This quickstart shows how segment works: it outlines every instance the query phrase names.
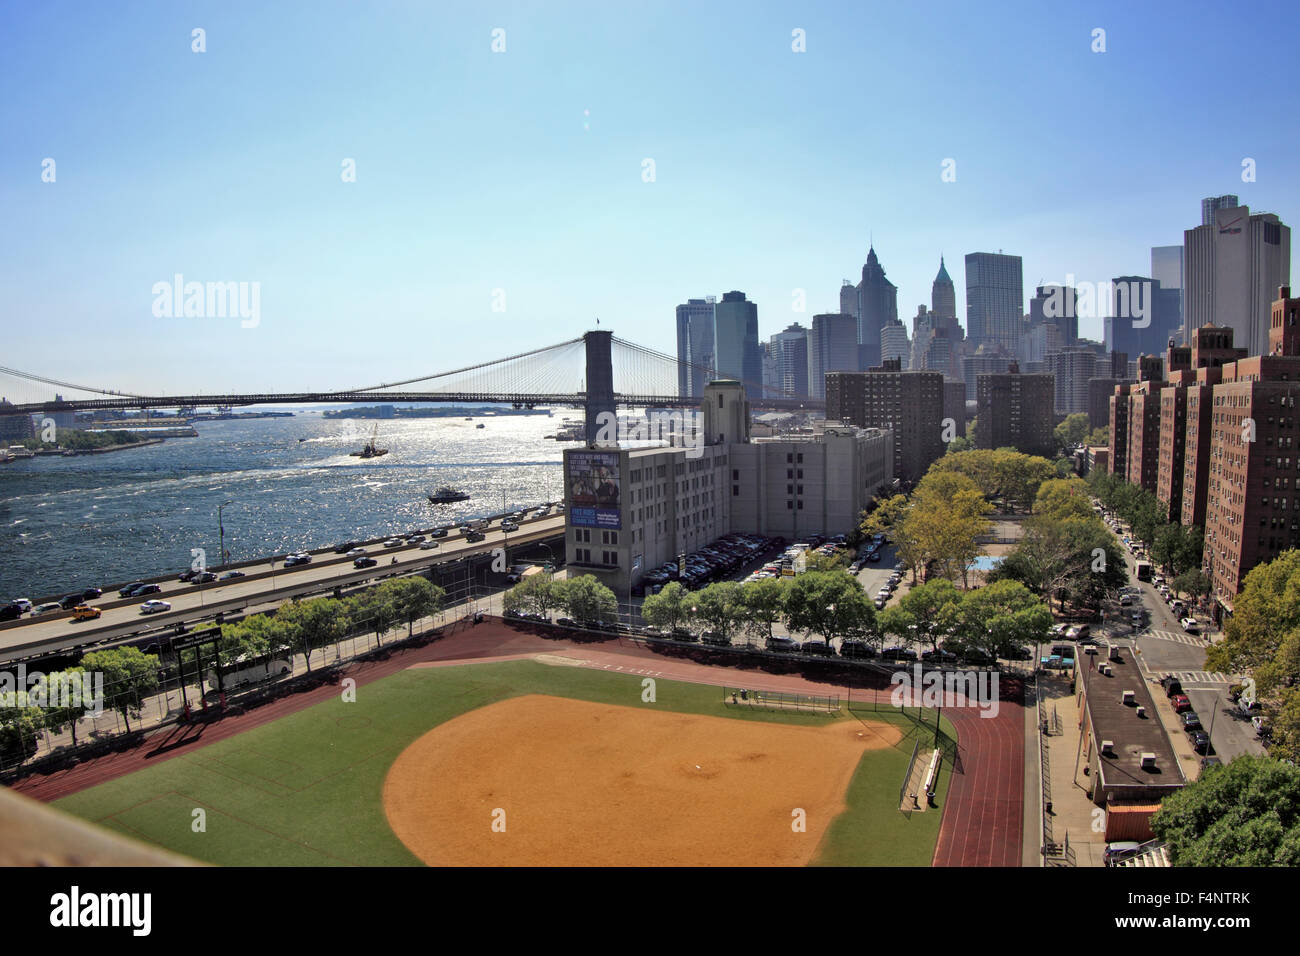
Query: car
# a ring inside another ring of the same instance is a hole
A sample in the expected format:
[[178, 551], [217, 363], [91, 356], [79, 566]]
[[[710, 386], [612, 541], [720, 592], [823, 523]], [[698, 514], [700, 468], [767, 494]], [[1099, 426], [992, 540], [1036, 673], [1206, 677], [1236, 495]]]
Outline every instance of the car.
[[514, 532], [519, 530], [519, 526], [515, 521], [507, 520], [503, 520], [500, 527], [503, 532]]
[[349, 541], [335, 546], [334, 553], [345, 555], [352, 550], [357, 548], [357, 543]]
[[959, 655], [946, 650], [940, 649], [938, 650], [926, 650], [920, 655], [922, 661], [933, 663], [952, 663], [957, 661]]
[[94, 619], [98, 619], [102, 613], [101, 609], [83, 604], [73, 607], [73, 620], [78, 621]]
[[834, 648], [827, 643], [820, 641], [809, 641], [803, 643], [801, 649], [802, 653], [817, 656], [834, 656]]
[[1144, 618], [1142, 611], [1135, 611], [1130, 614], [1130, 623], [1135, 628], [1141, 628]]
[[1196, 619], [1192, 617], [1182, 618], [1180, 623], [1184, 631], [1188, 633], [1199, 633], [1199, 625]]
[[852, 639], [841, 640], [840, 650], [839, 652], [841, 657], [850, 658], [871, 658], [875, 656], [875, 652], [873, 648], [864, 641]]
[[[118, 592], [120, 597], [125, 598], [131, 595], [131, 594], [136, 588], [144, 586], [145, 582], [141, 581], [135, 581], [121, 587]], [[29, 610], [30, 608], [30, 602], [28, 602]]]
[[769, 652], [780, 653], [796, 653], [800, 651], [801, 647], [800, 643], [788, 637], [777, 636], [769, 637], [766, 643], [766, 648]]
[[1174, 708], [1176, 714], [1191, 710], [1191, 706], [1189, 698], [1181, 692], [1170, 695], [1169, 699]]
[[1178, 679], [1169, 676], [1161, 679], [1161, 685], [1165, 692], [1168, 698], [1172, 698], [1183, 693], [1182, 685]]
[[884, 608], [887, 603], [887, 598], [877, 596], [873, 602], [876, 609], [880, 610]]
[[1134, 599], [1131, 594], [1122, 594], [1120, 601], [1121, 606], [1129, 606], [1133, 604]]
[[479, 531], [470, 531], [464, 536], [467, 541], [472, 543], [482, 541], [485, 539], [485, 535]]
[[1089, 636], [1076, 639], [1075, 642], [1079, 647], [1094, 647], [1099, 646], [1100, 642], [1095, 638]]
[[102, 589], [95, 587], [91, 587], [84, 590], [81, 595], [82, 599], [87, 601], [89, 600], [96, 599], [102, 596]]
[[38, 616], [61, 610], [63, 610], [62, 606], [57, 602], [49, 602], [36, 605], [31, 612], [32, 617]]
[[1200, 729], [1191, 733], [1193, 750], [1197, 753], [1203, 755], [1208, 755], [1212, 749], [1209, 735]]
[[177, 574], [177, 581], [184, 583], [191, 581], [199, 572], [197, 569], [188, 569]]
[[1003, 659], [1012, 660], [1030, 660], [1032, 657], [1032, 652], [1029, 648], [1020, 646], [1008, 646], [1000, 649], [999, 654]]
[[873, 552], [867, 558], [868, 562], [874, 563], [878, 563], [882, 560], [881, 556], [879, 552]]
[[145, 583], [135, 588], [130, 592], [129, 597], [137, 597], [161, 592], [161, 588], [159, 584]]
[[[193, 585], [200, 585], [213, 582], [217, 579], [217, 575], [213, 572], [204, 571], [194, 576], [189, 582]], [[158, 593], [157, 591], [141, 592], [142, 593]]]
[[1136, 855], [1140, 851], [1141, 845], [1138, 841], [1119, 841], [1106, 844], [1103, 856], [1104, 866], [1114, 866], [1124, 860]]
[[439, 548], [439, 542], [430, 540], [422, 542], [419, 546], [419, 550], [429, 550]]
[[403, 543], [401, 539], [394, 538], [385, 541], [382, 546], [386, 549], [391, 549], [401, 547]]
[[426, 539], [425, 535], [421, 534], [415, 534], [413, 535], [408, 535], [405, 540], [407, 544], [418, 544], [424, 542]]
[[19, 619], [24, 612], [21, 606], [14, 603], [10, 603], [0, 608], [0, 622]]
[[298, 552], [287, 556], [284, 560], [284, 566], [289, 567], [310, 564], [312, 560], [312, 556], [304, 552]]
[[1066, 637], [1072, 626], [1067, 623], [1057, 623], [1051, 627], [1049, 632], [1052, 637], [1059, 638]]
[[1202, 729], [1202, 725], [1199, 716], [1195, 711], [1188, 710], [1181, 715], [1182, 724], [1185, 731], [1191, 732]]
[[991, 666], [995, 664], [997, 660], [985, 652], [977, 649], [969, 649], [962, 652], [961, 659], [964, 663], [976, 666]]
[[367, 553], [365, 548], [361, 547], [355, 547], [346, 552], [345, 557], [352, 558], [363, 556]]
[[428, 536], [431, 538], [442, 538], [447, 537], [448, 529], [444, 527], [445, 528], [437, 528], [430, 531]]
[[217, 580], [230, 580], [245, 577], [246, 573], [239, 570], [231, 570], [221, 574]]
[[376, 566], [378, 562], [375, 558], [363, 555], [354, 559], [354, 567], [359, 568], [366, 568]]
[[80, 593], [74, 593], [63, 596], [58, 602], [61, 608], [68, 610], [72, 609], [82, 602]]
[[150, 600], [143, 602], [140, 606], [140, 614], [150, 614], [163, 612], [171, 609], [171, 603], [161, 600]]
[[732, 642], [729, 636], [711, 631], [705, 631], [700, 638], [703, 644], [714, 646], [730, 646]]

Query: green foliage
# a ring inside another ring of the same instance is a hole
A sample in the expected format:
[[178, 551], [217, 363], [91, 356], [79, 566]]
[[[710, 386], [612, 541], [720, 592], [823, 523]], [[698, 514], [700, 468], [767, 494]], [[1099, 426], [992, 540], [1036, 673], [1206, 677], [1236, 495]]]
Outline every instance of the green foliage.
[[1225, 765], [1208, 768], [1200, 779], [1165, 797], [1151, 822], [1155, 835], [1166, 842], [1175, 866], [1225, 867], [1230, 866], [1300, 866], [1300, 771], [1293, 765], [1268, 757], [1242, 756]]
[[139, 717], [142, 701], [158, 688], [159, 658], [154, 655], [147, 655], [132, 646], [87, 653], [80, 662], [84, 671], [103, 673], [105, 706], [120, 713], [129, 732], [131, 717]]
[[745, 615], [741, 584], [729, 581], [722, 581], [709, 584], [694, 595], [692, 616], [703, 628], [728, 639], [743, 623]]
[[1053, 435], [1058, 447], [1068, 449], [1082, 443], [1090, 431], [1090, 420], [1087, 413], [1072, 413], [1066, 417], [1064, 421], [1054, 429]]
[[1000, 580], [964, 594], [955, 616], [955, 637], [962, 646], [977, 649], [994, 656], [1000, 656], [999, 652], [1010, 647], [1026, 647], [1046, 639], [1052, 625], [1052, 616], [1046, 605], [1019, 582]]
[[875, 630], [875, 610], [855, 578], [842, 571], [805, 572], [796, 577], [786, 593], [786, 620], [790, 630], [820, 634], [829, 642], [835, 638], [869, 634]]
[[649, 625], [672, 632], [680, 628], [690, 618], [692, 603], [691, 592], [679, 582], [673, 581], [664, 585], [658, 594], [647, 596], [642, 603], [641, 615]]
[[563, 604], [572, 618], [580, 623], [591, 623], [616, 620], [618, 611], [616, 597], [613, 591], [601, 583], [592, 575], [583, 575], [560, 582]]
[[335, 643], [347, 635], [352, 626], [348, 606], [345, 602], [330, 598], [302, 601], [293, 601], [281, 606], [274, 616], [283, 630], [278, 637], [288, 649], [305, 656], [308, 672], [311, 668], [310, 656], [313, 651]]
[[505, 611], [512, 612], [538, 614], [549, 618], [551, 612], [563, 606], [562, 595], [552, 574], [541, 573], [528, 575], [506, 592], [503, 600]]
[[913, 588], [900, 599], [897, 605], [887, 608], [878, 616], [879, 630], [906, 643], [928, 643], [934, 650], [956, 624], [963, 595], [948, 579], [938, 578]]
[[745, 628], [752, 634], [766, 638], [772, 636], [772, 625], [783, 618], [790, 579], [785, 577], [774, 577], [756, 580], [744, 585], [741, 594], [745, 620]]

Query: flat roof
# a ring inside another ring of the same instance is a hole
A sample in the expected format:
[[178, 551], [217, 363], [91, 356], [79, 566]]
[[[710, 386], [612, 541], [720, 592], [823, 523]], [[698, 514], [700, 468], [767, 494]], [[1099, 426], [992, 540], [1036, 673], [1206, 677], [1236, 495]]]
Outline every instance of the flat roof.
[[[1186, 784], [1177, 757], [1157, 711], [1155, 702], [1135, 659], [1133, 647], [1117, 644], [1121, 661], [1108, 661], [1104, 644], [1099, 655], [1082, 655], [1078, 669], [1086, 694], [1085, 704], [1096, 748], [1099, 753], [1102, 741], [1113, 742], [1114, 756], [1099, 755], [1101, 785], [1107, 789], [1124, 787], [1145, 788], [1177, 788]], [[1154, 769], [1143, 768], [1141, 762], [1143, 753], [1154, 753], [1157, 761]], [[1123, 703], [1124, 691], [1134, 691], [1135, 704]], [[1112, 676], [1104, 676], [1099, 669], [1104, 664], [1109, 664]], [[1145, 708], [1146, 716], [1140, 719], [1136, 712], [1138, 706]]]

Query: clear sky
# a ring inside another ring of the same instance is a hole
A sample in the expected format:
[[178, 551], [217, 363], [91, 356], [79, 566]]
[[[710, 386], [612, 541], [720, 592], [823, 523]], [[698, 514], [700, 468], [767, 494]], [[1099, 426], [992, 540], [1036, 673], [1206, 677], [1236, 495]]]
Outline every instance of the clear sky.
[[[740, 288], [758, 303], [761, 337], [838, 306], [840, 280], [859, 277], [870, 239], [899, 294], [899, 317], [911, 320], [945, 254], [964, 320], [964, 253], [1001, 250], [1023, 256], [1027, 298], [1040, 281], [1095, 282], [1148, 271], [1150, 246], [1180, 243], [1204, 196], [1230, 193], [1294, 226], [1300, 219], [1293, 42], [1299, 17], [1295, 3], [1252, 3], [1248, 17], [1223, 2], [953, 3], [623, 3], [51, 2], [0, 5], [0, 364], [128, 391], [333, 389], [432, 372], [574, 337], [600, 320], [625, 338], [671, 352], [676, 303]], [[188, 281], [261, 283], [259, 324], [245, 329], [238, 318], [155, 317], [154, 285], [180, 274]], [[1101, 319], [1082, 319], [1081, 334], [1101, 338]], [[192, 52], [192, 29], [205, 30], [206, 53]], [[1241, 181], [1245, 157], [1255, 159], [1257, 182]], [[942, 161], [955, 159], [956, 182], [942, 182]], [[792, 52], [793, 30], [804, 30], [807, 52]], [[356, 182], [342, 182], [343, 160], [355, 160]], [[493, 53], [493, 29], [505, 29], [505, 52]], [[1105, 29], [1105, 53], [1093, 52], [1093, 29]], [[55, 160], [55, 182], [42, 182], [44, 159]], [[806, 312], [794, 312], [795, 289], [806, 289]], [[504, 290], [505, 312], [493, 311], [494, 289]], [[654, 182], [643, 181], [644, 159], [654, 160]]]

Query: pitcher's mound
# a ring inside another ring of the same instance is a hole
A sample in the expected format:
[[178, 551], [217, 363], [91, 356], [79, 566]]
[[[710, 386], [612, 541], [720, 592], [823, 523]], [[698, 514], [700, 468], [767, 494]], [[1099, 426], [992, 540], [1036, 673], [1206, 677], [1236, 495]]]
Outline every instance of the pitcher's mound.
[[[383, 799], [391, 829], [414, 854], [430, 865], [800, 865], [809, 862], [830, 820], [844, 809], [844, 794], [863, 751], [893, 745], [901, 736], [895, 726], [839, 720], [814, 728], [607, 705], [532, 694], [493, 704], [452, 719], [419, 738], [397, 757], [385, 781]], [[795, 832], [796, 810], [802, 811], [806, 831]]]

